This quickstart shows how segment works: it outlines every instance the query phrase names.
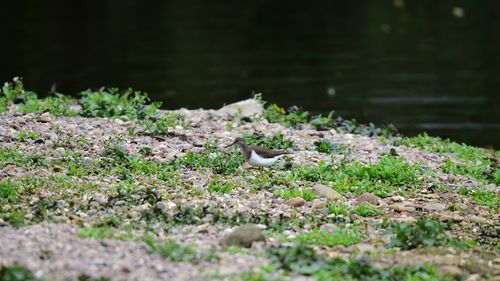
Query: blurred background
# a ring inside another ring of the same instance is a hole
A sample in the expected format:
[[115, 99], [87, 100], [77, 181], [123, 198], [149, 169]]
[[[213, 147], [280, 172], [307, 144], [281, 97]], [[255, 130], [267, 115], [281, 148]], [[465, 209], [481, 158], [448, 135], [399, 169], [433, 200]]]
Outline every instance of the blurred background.
[[476, 145], [500, 147], [500, 1], [404, 0], [355, 1], [310, 1], [298, 0], [276, 1], [168, 1], [164, 0], [136, 1], [53, 1], [21, 0], [0, 2], [2, 39], [0, 46], [0, 81], [10, 81], [15, 75], [24, 77], [25, 87], [34, 90], [43, 97], [55, 82], [59, 93], [74, 94], [84, 89], [104, 86], [125, 88], [130, 87], [148, 92], [153, 100], [162, 100], [164, 108], [218, 108], [222, 105], [250, 97], [253, 91], [263, 93], [264, 99], [284, 107], [298, 105], [313, 113], [326, 113], [332, 110], [345, 118], [356, 118], [359, 122], [392, 123], [404, 134], [411, 135], [426, 131], [432, 135], [446, 137]]

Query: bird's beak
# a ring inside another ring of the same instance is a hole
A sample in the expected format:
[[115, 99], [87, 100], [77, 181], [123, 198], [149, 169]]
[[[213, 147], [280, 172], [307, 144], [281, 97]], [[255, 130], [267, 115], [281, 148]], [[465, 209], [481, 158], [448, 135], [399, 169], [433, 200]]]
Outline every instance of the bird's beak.
[[226, 146], [224, 147], [227, 148], [235, 144], [234, 142], [230, 144]]

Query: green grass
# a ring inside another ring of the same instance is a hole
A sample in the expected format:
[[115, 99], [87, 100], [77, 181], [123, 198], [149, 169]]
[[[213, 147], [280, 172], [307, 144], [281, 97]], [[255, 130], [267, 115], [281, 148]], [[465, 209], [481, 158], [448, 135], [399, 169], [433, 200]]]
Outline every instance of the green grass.
[[233, 148], [226, 150], [219, 149], [216, 142], [207, 142], [205, 145], [205, 151], [201, 152], [196, 152], [190, 151], [185, 154], [185, 156], [180, 159], [179, 163], [184, 166], [189, 167], [197, 167], [210, 168], [214, 172], [218, 174], [229, 175], [236, 175], [244, 161], [237, 148]]
[[298, 188], [295, 187], [291, 188], [283, 188], [277, 189], [274, 193], [274, 195], [282, 198], [286, 200], [288, 200], [294, 198], [302, 198], [307, 201], [311, 201], [317, 197], [312, 188], [308, 187]]
[[143, 120], [140, 124], [144, 126], [144, 131], [141, 133], [148, 135], [155, 136], [164, 135], [169, 135], [176, 126], [188, 127], [190, 125], [186, 122], [186, 118], [184, 115], [177, 113], [169, 113], [168, 115], [157, 118], [153, 120], [149, 119]]
[[167, 241], [162, 244], [159, 244], [150, 237], [146, 237], [145, 242], [149, 245], [151, 253], [157, 253], [166, 258], [172, 261], [177, 262], [182, 262], [199, 263], [203, 261], [210, 261], [220, 259], [216, 253], [214, 248], [212, 248], [208, 251], [196, 251], [192, 246], [186, 245], [188, 246], [182, 245], [174, 241]]
[[110, 225], [108, 221], [102, 226], [96, 226], [88, 228], [83, 228], [78, 232], [78, 236], [82, 238], [108, 239], [131, 240], [135, 237], [129, 232], [125, 232], [118, 229], [114, 226]]
[[456, 160], [450, 157], [445, 160], [442, 166], [443, 172], [458, 175], [470, 176], [486, 183], [491, 183], [500, 184], [500, 174], [497, 160], [500, 156], [497, 151], [490, 151], [483, 148], [475, 147], [450, 141], [449, 139], [442, 139], [438, 137], [432, 137], [424, 133], [413, 137], [407, 137], [394, 141], [393, 145], [402, 145], [412, 147], [416, 147], [420, 149], [436, 153], [448, 154], [453, 155]]
[[487, 206], [495, 212], [498, 212], [500, 205], [500, 195], [497, 193], [485, 187], [469, 188], [463, 187], [458, 189], [458, 193], [468, 198], [470, 198], [476, 203], [480, 205]]
[[337, 154], [345, 154], [350, 151], [349, 150], [349, 146], [344, 144], [338, 143], [332, 143], [327, 140], [322, 140], [320, 141], [315, 143], [317, 151], [321, 153], [332, 154], [336, 155]]
[[23, 266], [19, 265], [14, 265], [10, 266], [1, 266], [0, 269], [0, 280], [5, 281], [42, 281], [46, 279], [40, 279], [35, 277], [35, 276], [30, 270]]
[[256, 145], [261, 146], [272, 149], [285, 149], [289, 148], [294, 149], [295, 145], [293, 141], [285, 138], [283, 133], [276, 133], [271, 136], [266, 135], [258, 131], [251, 134], [244, 134], [245, 142], [249, 145]]
[[419, 247], [426, 247], [442, 245], [448, 243], [448, 238], [444, 233], [445, 225], [439, 221], [421, 219], [414, 224], [406, 223], [400, 223], [393, 228], [394, 236], [390, 243], [390, 246], [399, 247], [405, 250], [413, 249]]
[[14, 203], [16, 202], [19, 196], [19, 192], [20, 186], [16, 183], [10, 181], [0, 182], [0, 200], [5, 200]]
[[345, 216], [347, 216], [348, 212], [348, 208], [346, 204], [341, 202], [336, 202], [330, 201], [327, 203], [327, 207], [328, 209], [330, 214], [334, 214], [338, 216], [340, 215]]
[[79, 101], [82, 107], [81, 115], [88, 117], [100, 117], [117, 118], [117, 117], [131, 120], [136, 119], [141, 120], [156, 115], [156, 110], [160, 107], [160, 103], [155, 102], [151, 103], [146, 93], [129, 89], [123, 91], [116, 88], [112, 88], [108, 89], [103, 89], [96, 91], [90, 91], [90, 90], [82, 92]]
[[269, 247], [266, 253], [268, 258], [276, 269], [280, 269], [287, 273], [291, 273], [314, 277], [318, 281], [340, 280], [361, 281], [389, 280], [408, 281], [427, 281], [450, 280], [452, 279], [440, 275], [434, 267], [428, 265], [399, 267], [390, 267], [383, 269], [374, 266], [362, 260], [345, 260], [337, 258], [333, 259], [325, 258], [320, 255], [310, 246], [302, 243], [298, 243], [290, 246], [275, 246]]
[[363, 217], [368, 217], [377, 216], [382, 214], [382, 211], [372, 206], [371, 204], [367, 203], [362, 203], [354, 207], [353, 212], [353, 213]]
[[339, 245], [348, 246], [359, 243], [361, 240], [361, 235], [360, 231], [356, 228], [352, 229], [340, 227], [331, 232], [324, 230], [315, 229], [310, 232], [301, 234], [297, 236], [294, 240], [307, 244], [327, 246], [331, 247]]
[[223, 182], [215, 180], [216, 181], [211, 181], [208, 186], [207, 189], [209, 192], [226, 193], [230, 193], [233, 189], [234, 188], [232, 184], [229, 182]]
[[305, 180], [313, 182], [331, 182], [337, 191], [342, 192], [353, 192], [356, 194], [360, 194], [364, 192], [371, 192], [380, 197], [386, 197], [391, 194], [404, 192], [408, 186], [417, 187], [422, 183], [417, 176], [425, 172], [417, 165], [411, 165], [405, 162], [403, 158], [386, 155], [380, 158], [378, 163], [366, 165], [355, 161], [351, 162], [341, 162], [339, 167], [321, 162], [316, 166], [298, 166], [293, 168], [289, 179], [294, 180]]
[[17, 140], [21, 142], [25, 142], [29, 140], [33, 140], [32, 141], [39, 139], [41, 136], [38, 132], [30, 131], [21, 131], [17, 133]]

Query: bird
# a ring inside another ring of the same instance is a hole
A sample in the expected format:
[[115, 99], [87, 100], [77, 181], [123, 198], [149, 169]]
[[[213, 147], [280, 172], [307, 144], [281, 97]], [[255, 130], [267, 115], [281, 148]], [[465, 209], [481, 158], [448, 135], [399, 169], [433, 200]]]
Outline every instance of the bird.
[[236, 145], [240, 148], [241, 153], [244, 158], [246, 162], [252, 166], [259, 167], [268, 167], [275, 163], [279, 159], [285, 155], [291, 153], [287, 151], [279, 151], [253, 145], [247, 145], [242, 137], [237, 137], [234, 142], [226, 146], [226, 148], [231, 146]]

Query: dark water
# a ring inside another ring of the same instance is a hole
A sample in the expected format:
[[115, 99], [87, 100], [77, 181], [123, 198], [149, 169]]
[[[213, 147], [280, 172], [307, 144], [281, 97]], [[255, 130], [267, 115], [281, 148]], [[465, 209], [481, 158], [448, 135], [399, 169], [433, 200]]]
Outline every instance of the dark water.
[[[402, 1], [241, 1], [93, 1], [1, 1], [0, 80], [5, 81], [15, 76], [23, 76], [27, 87], [44, 95], [55, 82], [60, 93], [75, 93], [83, 89], [104, 86], [131, 87], [147, 91], [155, 99], [164, 100], [164, 108], [217, 108], [223, 104], [246, 98], [254, 91], [263, 93], [266, 100], [286, 106], [296, 104], [312, 112], [325, 112], [335, 109], [338, 114], [364, 122], [393, 123], [404, 133], [413, 134], [424, 130], [430, 133], [473, 144], [500, 147], [500, 1], [438, 1], [432, 0]], [[394, 4], [403, 3], [403, 7]]]

